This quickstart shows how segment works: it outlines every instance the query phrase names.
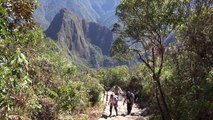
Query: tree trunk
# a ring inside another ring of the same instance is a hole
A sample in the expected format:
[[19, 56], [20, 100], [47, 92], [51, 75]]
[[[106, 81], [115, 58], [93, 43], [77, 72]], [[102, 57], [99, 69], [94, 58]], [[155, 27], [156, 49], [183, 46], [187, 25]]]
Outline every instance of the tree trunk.
[[162, 119], [165, 120], [165, 116], [162, 108], [160, 104], [160, 102], [158, 96], [158, 92], [157, 85], [155, 89], [156, 89], [156, 98], [158, 106], [160, 110]]
[[171, 118], [167, 103], [166, 102], [165, 98], [161, 85], [159, 77], [154, 76], [154, 80], [156, 81], [157, 87], [159, 91], [161, 100], [162, 100], [163, 106], [163, 107], [165, 110], [164, 114], [166, 119], [167, 120], [171, 120]]

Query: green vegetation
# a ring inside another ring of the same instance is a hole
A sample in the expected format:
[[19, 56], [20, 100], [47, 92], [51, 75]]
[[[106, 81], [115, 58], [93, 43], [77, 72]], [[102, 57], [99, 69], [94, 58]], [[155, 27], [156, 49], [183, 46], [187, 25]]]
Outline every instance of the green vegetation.
[[[114, 57], [122, 60], [135, 59], [142, 62], [131, 67], [125, 65], [108, 68], [91, 69], [83, 65], [79, 67], [73, 56], [70, 57], [63, 49], [50, 39], [45, 38], [43, 31], [35, 25], [32, 16], [37, 4], [35, 0], [0, 0], [0, 117], [2, 120], [13, 119], [36, 119], [40, 120], [45, 119], [51, 120], [56, 119], [88, 119], [92, 108], [101, 108], [101, 98], [104, 90], [108, 90], [115, 85], [119, 85], [123, 89], [137, 90], [139, 94], [137, 103], [142, 108], [148, 107], [153, 119], [174, 120], [190, 120], [203, 119], [208, 120], [213, 119], [213, 91], [213, 27], [212, 0], [175, 0], [171, 1], [167, 0], [123, 0], [117, 9], [117, 14], [121, 23], [114, 26], [114, 30], [119, 36], [112, 46], [111, 52]], [[175, 33], [176, 42], [170, 43], [165, 43], [165, 39], [172, 34], [170, 33]]]
[[[42, 30], [35, 26], [32, 16], [33, 11], [35, 8], [37, 3], [33, 1], [22, 0], [16, 1], [5, 0], [0, 3], [0, 46], [1, 47], [0, 52], [0, 117], [2, 120], [13, 119], [64, 119], [60, 116], [68, 116], [69, 120], [73, 116], [80, 114], [85, 114], [83, 117], [87, 119], [90, 111], [89, 110], [92, 106], [96, 106], [100, 105], [100, 97], [101, 99], [103, 89], [98, 80], [94, 77], [90, 76], [91, 73], [84, 74], [79, 72], [77, 67], [65, 57], [62, 49], [53, 41], [45, 38]], [[15, 8], [20, 5], [22, 7]]]
[[[212, 119], [213, 115], [209, 113], [213, 112], [212, 103], [212, 95], [208, 94], [212, 91], [212, 85], [211, 81], [208, 77], [213, 67], [212, 60], [212, 46], [213, 42], [212, 35], [212, 20], [213, 16], [212, 11], [212, 0], [181, 0], [183, 1], [175, 0], [171, 1], [167, 0], [123, 0], [117, 9], [117, 14], [121, 23], [115, 24], [114, 31], [119, 34], [119, 38], [114, 43], [112, 50], [112, 55], [119, 58], [126, 59], [131, 58], [124, 55], [129, 54], [129, 56], [137, 55], [146, 67], [148, 72], [152, 78], [150, 83], [151, 87], [149, 91], [154, 91], [154, 95], [155, 99], [152, 102], [153, 111], [157, 119], [163, 119], [167, 120], [176, 119]], [[172, 39], [170, 35], [175, 32], [176, 42], [174, 43], [165, 43], [167, 38]]]

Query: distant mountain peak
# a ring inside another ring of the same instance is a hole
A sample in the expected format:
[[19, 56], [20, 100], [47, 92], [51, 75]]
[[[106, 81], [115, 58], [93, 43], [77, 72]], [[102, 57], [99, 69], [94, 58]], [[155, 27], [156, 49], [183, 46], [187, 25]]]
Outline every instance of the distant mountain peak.
[[111, 31], [106, 27], [105, 27], [93, 22], [87, 22], [86, 20], [82, 20], [76, 15], [71, 11], [69, 11], [69, 10], [65, 8], [60, 10], [60, 11], [54, 18], [48, 29], [46, 31], [46, 36], [51, 38], [55, 40], [58, 44], [64, 48], [68, 48], [70, 51], [75, 53], [80, 57], [84, 58], [88, 61], [92, 61], [92, 64], [96, 64], [98, 63], [93, 61], [95, 61], [97, 56], [100, 56], [98, 57], [100, 60], [102, 54], [105, 55], [109, 55], [109, 50], [111, 46], [113, 39], [113, 35]]
[[81, 21], [80, 17], [75, 14], [75, 13], [71, 11], [66, 8], [63, 8], [63, 10], [62, 8], [58, 14], [59, 14], [62, 16], [62, 20], [63, 19], [66, 20], [64, 19], [71, 20], [76, 20]]
[[61, 45], [61, 46], [66, 47], [70, 50], [73, 51], [77, 51], [78, 55], [82, 57], [87, 58], [89, 57], [89, 53], [85, 52], [88, 51], [88, 48], [83, 31], [81, 21], [81, 19], [73, 13], [65, 8], [63, 9], [61, 9], [59, 13], [56, 15], [47, 31], [46, 30], [46, 35], [53, 39]]
[[59, 14], [66, 16], [66, 15], [78, 17], [75, 13], [71, 11], [66, 8], [62, 8], [59, 12]]
[[67, 9], [67, 8], [63, 8], [59, 11], [62, 13], [66, 13], [66, 12], [70, 13], [72, 12]]

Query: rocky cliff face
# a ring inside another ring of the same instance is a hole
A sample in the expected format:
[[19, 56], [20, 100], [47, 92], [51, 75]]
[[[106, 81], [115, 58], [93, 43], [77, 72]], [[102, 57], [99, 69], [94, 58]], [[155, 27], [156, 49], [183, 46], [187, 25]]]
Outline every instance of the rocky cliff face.
[[89, 39], [92, 44], [97, 46], [101, 49], [103, 54], [105, 55], [109, 55], [109, 50], [110, 50], [113, 38], [113, 35], [111, 31], [106, 27], [105, 27], [93, 22], [90, 22], [86, 23], [84, 22], [86, 21], [82, 21], [86, 24], [84, 24], [83, 28], [84, 26], [84, 33], [88, 39]]
[[62, 9], [54, 18], [48, 29], [45, 31], [46, 35], [54, 40], [61, 46], [68, 49], [74, 53], [78, 56], [82, 58], [85, 58], [92, 66], [96, 66], [98, 64], [102, 65], [104, 60], [102, 59], [104, 59], [103, 55], [109, 55], [109, 50], [111, 46], [113, 38], [112, 32], [106, 27], [104, 27], [93, 22], [88, 22], [84, 20], [82, 20], [72, 12], [67, 9]]
[[83, 30], [82, 25], [81, 19], [78, 18], [75, 14], [71, 12], [66, 9], [62, 9], [55, 17], [52, 22], [49, 28], [47, 29], [46, 34], [46, 35], [54, 40], [58, 43], [63, 47], [67, 47], [70, 51], [76, 51], [76, 52], [80, 57], [87, 58], [88, 60], [90, 53], [89, 55], [90, 48], [87, 41], [86, 41]]

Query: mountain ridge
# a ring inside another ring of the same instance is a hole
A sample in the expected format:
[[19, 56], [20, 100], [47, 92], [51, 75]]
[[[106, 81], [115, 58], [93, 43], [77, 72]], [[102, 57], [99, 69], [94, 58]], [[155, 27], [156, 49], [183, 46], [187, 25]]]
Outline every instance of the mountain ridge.
[[[63, 48], [67, 49], [78, 56], [79, 57], [85, 59], [92, 67], [105, 66], [109, 66], [106, 64], [114, 64], [106, 57], [103, 56], [105, 55], [109, 55], [109, 51], [112, 43], [113, 41], [113, 35], [111, 31], [106, 27], [100, 25], [94, 22], [90, 22], [81, 19], [74, 13], [65, 8], [60, 10], [60, 11], [54, 18], [48, 29], [45, 32], [46, 36], [51, 38], [52, 39]], [[108, 63], [105, 61], [107, 59]]]
[[[62, 0], [64, 1], [58, 0], [39, 0], [40, 4], [36, 11], [34, 13], [34, 17], [37, 23], [41, 25], [44, 30], [45, 30], [48, 28], [54, 17], [61, 9], [66, 8], [71, 11], [72, 11], [82, 19], [85, 19], [86, 21], [95, 22], [101, 24], [102, 26], [106, 26], [109, 28], [111, 28], [113, 24], [117, 21], [117, 16], [116, 18], [115, 11], [116, 7], [120, 2], [120, 0], [111, 0], [113, 1], [105, 0]], [[107, 23], [106, 20], [109, 20]], [[110, 20], [108, 19], [111, 18]]]

